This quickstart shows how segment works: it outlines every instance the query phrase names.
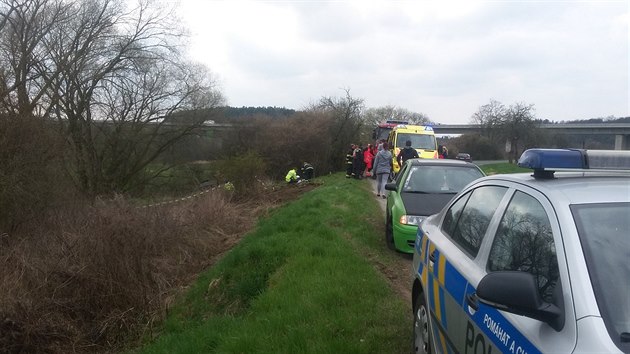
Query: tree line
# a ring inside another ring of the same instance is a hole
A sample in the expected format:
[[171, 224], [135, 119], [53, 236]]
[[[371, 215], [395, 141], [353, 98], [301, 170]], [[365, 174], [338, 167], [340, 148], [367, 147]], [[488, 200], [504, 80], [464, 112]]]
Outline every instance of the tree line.
[[[342, 89], [339, 96], [325, 96], [298, 110], [281, 107], [229, 107], [208, 69], [190, 61], [183, 53], [185, 29], [179, 27], [175, 16], [158, 1], [140, 0], [134, 3], [121, 0], [0, 0], [0, 163], [3, 167], [0, 179], [0, 208], [16, 211], [3, 214], [4, 221], [43, 208], [53, 200], [82, 198], [88, 201], [114, 194], [137, 195], [145, 184], [169, 171], [175, 165], [200, 160], [220, 160], [225, 170], [240, 160], [247, 173], [231, 167], [232, 172], [217, 172], [217, 179], [238, 180], [246, 191], [247, 178], [266, 176], [279, 179], [288, 169], [307, 161], [315, 165], [319, 174], [343, 170], [345, 151], [351, 143], [366, 144], [372, 142], [372, 130], [380, 121], [393, 118], [416, 124], [436, 124], [435, 120], [422, 113], [395, 106], [368, 108], [363, 99], [352, 95], [349, 88]], [[534, 105], [526, 103], [503, 104], [493, 99], [472, 115], [471, 122], [482, 125], [480, 134], [442, 140], [452, 154], [462, 150], [478, 158], [508, 158], [513, 161], [523, 149], [532, 146], [568, 146], [573, 143], [565, 137], [550, 137], [538, 131]], [[216, 134], [203, 129], [207, 121], [234, 123], [235, 130]]]

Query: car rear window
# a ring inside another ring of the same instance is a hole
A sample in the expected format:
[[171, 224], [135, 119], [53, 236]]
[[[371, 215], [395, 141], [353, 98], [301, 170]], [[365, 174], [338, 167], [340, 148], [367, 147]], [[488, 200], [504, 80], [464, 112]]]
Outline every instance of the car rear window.
[[624, 351], [628, 351], [630, 344], [627, 340], [630, 336], [630, 207], [630, 203], [599, 203], [597, 204], [588, 204], [572, 205], [571, 209], [583, 249], [591, 281], [600, 311], [613, 341]]

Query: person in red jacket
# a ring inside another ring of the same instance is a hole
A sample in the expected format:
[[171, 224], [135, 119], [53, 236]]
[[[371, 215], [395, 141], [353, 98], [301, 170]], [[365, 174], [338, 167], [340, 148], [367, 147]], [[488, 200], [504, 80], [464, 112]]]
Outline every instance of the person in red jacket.
[[364, 152], [364, 161], [366, 168], [365, 166], [364, 176], [367, 177], [371, 176], [372, 164], [374, 157], [372, 144], [368, 144], [367, 147]]

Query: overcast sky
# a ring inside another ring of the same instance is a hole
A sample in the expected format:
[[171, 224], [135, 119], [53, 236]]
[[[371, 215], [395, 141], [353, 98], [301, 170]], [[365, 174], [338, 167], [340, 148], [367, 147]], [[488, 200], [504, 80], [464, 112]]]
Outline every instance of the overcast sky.
[[195, 60], [206, 64], [218, 79], [230, 106], [273, 106], [300, 109], [324, 96], [344, 96], [343, 88], [349, 88], [352, 96], [364, 99], [367, 107], [392, 105], [428, 115], [431, 120], [445, 124], [468, 123], [472, 114], [493, 98], [507, 105], [519, 102], [535, 104], [536, 117], [555, 121], [612, 116], [630, 116], [629, 69], [630, 1], [338, 1], [300, 1], [172, 0], [184, 25], [191, 33], [189, 55]]

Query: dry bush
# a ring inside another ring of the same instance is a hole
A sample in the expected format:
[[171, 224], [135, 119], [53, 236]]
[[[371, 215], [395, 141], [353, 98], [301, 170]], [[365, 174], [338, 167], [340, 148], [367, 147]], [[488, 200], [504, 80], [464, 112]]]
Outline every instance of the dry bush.
[[[264, 162], [265, 173], [276, 180], [281, 180], [291, 167], [300, 167], [304, 161], [311, 163], [315, 168], [316, 175], [327, 173], [333, 170], [328, 161], [331, 145], [330, 131], [332, 124], [332, 117], [325, 113], [313, 111], [297, 113], [289, 118], [285, 119], [257, 116], [248, 121], [248, 124], [241, 127], [235, 131], [235, 136], [229, 139], [234, 145], [226, 147], [230, 154], [229, 162], [233, 160], [233, 156], [241, 156], [252, 151]], [[339, 153], [340, 159], [344, 157], [345, 151]], [[248, 173], [247, 168], [243, 168], [242, 173]]]
[[40, 225], [24, 231], [24, 235], [0, 238], [0, 268], [0, 351], [12, 353], [37, 352], [96, 352], [116, 350], [123, 344], [138, 337], [141, 332], [151, 328], [153, 322], [163, 316], [173, 296], [199, 272], [236, 243], [243, 232], [251, 227], [255, 217], [245, 206], [230, 203], [229, 196], [218, 190], [191, 201], [154, 208], [137, 208], [120, 199], [99, 203], [94, 207], [82, 205], [46, 216]]
[[15, 230], [18, 226], [32, 219], [53, 203], [65, 198], [65, 193], [73, 189], [68, 187], [67, 179], [63, 178], [59, 155], [60, 147], [62, 143], [50, 122], [34, 117], [21, 117], [0, 115], [0, 211], [0, 232], [8, 233]]
[[220, 176], [215, 177], [220, 183], [229, 182], [233, 185], [236, 196], [240, 199], [257, 197], [259, 192], [257, 178], [262, 178], [266, 175], [265, 170], [265, 161], [255, 151], [251, 150], [243, 154], [235, 156], [225, 160], [216, 161], [216, 170], [220, 172]]

